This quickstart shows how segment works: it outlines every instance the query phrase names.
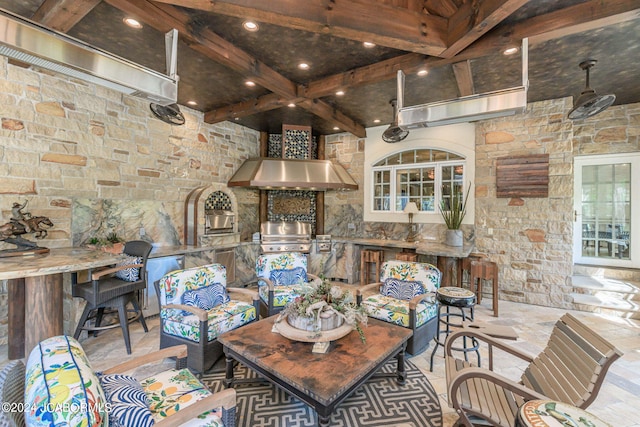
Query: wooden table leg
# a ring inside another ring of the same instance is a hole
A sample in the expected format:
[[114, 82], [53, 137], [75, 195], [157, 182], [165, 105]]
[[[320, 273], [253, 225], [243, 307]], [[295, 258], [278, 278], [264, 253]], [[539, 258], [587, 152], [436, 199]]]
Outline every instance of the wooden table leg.
[[56, 273], [45, 276], [25, 277], [25, 356], [28, 356], [33, 348], [41, 341], [50, 337], [63, 334], [63, 277], [61, 273]]
[[456, 282], [456, 277], [458, 270], [458, 258], [442, 256], [437, 256], [437, 266], [442, 274], [441, 287], [446, 287], [455, 286]]
[[25, 357], [25, 290], [24, 279], [11, 279], [7, 281], [8, 287], [8, 356], [9, 360], [21, 359]]

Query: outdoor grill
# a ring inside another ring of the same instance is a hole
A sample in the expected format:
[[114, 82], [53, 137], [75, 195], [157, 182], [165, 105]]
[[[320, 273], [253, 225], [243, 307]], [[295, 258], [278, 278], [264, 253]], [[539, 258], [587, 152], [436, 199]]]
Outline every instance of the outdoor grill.
[[303, 222], [280, 222], [268, 221], [261, 224], [260, 228], [261, 236], [261, 249], [263, 253], [296, 252], [309, 253], [311, 246], [311, 224]]

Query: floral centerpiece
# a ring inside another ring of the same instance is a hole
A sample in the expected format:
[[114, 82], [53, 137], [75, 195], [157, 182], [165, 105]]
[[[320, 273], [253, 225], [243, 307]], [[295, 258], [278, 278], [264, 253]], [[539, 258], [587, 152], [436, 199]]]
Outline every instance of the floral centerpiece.
[[362, 327], [367, 325], [367, 314], [363, 307], [357, 305], [353, 294], [348, 290], [343, 290], [338, 286], [332, 284], [328, 279], [321, 276], [321, 280], [316, 280], [302, 285], [299, 296], [283, 310], [279, 320], [286, 316], [289, 324], [295, 327], [298, 319], [304, 319], [312, 324], [313, 330], [318, 333], [321, 329], [322, 319], [334, 318], [338, 320], [335, 326], [339, 326], [344, 323], [351, 325], [353, 329], [357, 330], [362, 341], [366, 341]]

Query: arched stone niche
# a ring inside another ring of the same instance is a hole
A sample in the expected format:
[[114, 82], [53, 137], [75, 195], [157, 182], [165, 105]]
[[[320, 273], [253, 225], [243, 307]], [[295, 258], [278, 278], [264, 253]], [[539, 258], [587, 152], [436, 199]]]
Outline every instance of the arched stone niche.
[[[237, 224], [238, 206], [236, 196], [223, 184], [212, 183], [211, 185], [199, 187], [191, 191], [186, 199], [185, 204], [184, 244], [189, 245], [199, 245], [206, 246], [222, 242], [235, 242], [239, 241], [238, 225]], [[210, 209], [217, 209], [234, 212], [235, 218], [233, 224], [233, 230], [227, 233], [211, 234], [205, 234], [206, 220], [206, 212]]]

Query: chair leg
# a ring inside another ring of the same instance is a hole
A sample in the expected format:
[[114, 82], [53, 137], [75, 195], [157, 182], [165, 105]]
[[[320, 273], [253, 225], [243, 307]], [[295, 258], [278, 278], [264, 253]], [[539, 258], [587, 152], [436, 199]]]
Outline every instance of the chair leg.
[[133, 297], [131, 301], [132, 304], [137, 315], [139, 312], [139, 320], [142, 326], [145, 333], [148, 332], [148, 328], [145, 320], [144, 315], [139, 305], [137, 298]]
[[93, 310], [88, 306], [90, 305], [86, 304], [84, 309], [80, 320], [74, 333], [74, 339], [78, 339], [82, 330], [82, 329], [88, 318], [90, 313]]
[[129, 332], [128, 323], [128, 318], [126, 306], [126, 301], [124, 301], [118, 305], [119, 319], [122, 330], [126, 348], [127, 354], [131, 355], [131, 349]]
[[[97, 328], [101, 326], [105, 308], [101, 307], [97, 309], [95, 324], [96, 329]], [[93, 331], [93, 336], [97, 338], [98, 333], [97, 329], [96, 331]]]

